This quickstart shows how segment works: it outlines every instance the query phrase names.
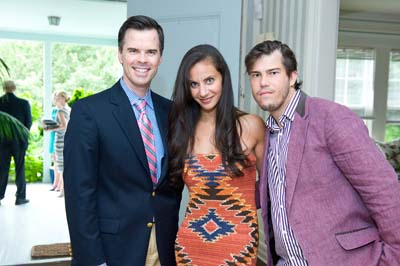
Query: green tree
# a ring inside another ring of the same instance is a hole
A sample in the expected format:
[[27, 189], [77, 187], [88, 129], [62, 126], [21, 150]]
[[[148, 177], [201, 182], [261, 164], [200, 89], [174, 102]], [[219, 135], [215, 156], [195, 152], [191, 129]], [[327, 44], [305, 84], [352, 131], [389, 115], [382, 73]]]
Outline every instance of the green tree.
[[[25, 126], [16, 119], [13, 117], [4, 112], [0, 112], [0, 124], [2, 125], [0, 128], [0, 140], [8, 139], [15, 139], [26, 138], [29, 133]], [[5, 80], [9, 77], [10, 71], [8, 66], [2, 58], [0, 58], [0, 84], [2, 85]]]
[[2, 58], [0, 58], [0, 82], [2, 83], [9, 74], [9, 68]]
[[20, 95], [28, 92], [32, 98], [29, 99], [30, 103], [35, 102], [39, 103], [42, 106], [44, 92], [43, 87], [43, 42], [8, 40], [0, 40], [0, 54], [9, 67], [10, 71], [9, 79], [15, 81], [17, 88], [17, 94]]
[[68, 103], [69, 106], [72, 107], [74, 103], [78, 100], [88, 96], [92, 95], [93, 93], [89, 91], [90, 92], [85, 92], [83, 88], [78, 88], [74, 90], [71, 98]]
[[86, 93], [94, 93], [105, 89], [113, 85], [119, 77], [120, 67], [117, 58], [117, 47], [90, 46], [58, 43], [53, 45], [52, 52], [53, 58], [52, 62], [53, 74], [53, 84], [54, 90], [64, 90], [71, 96], [76, 88], [82, 88]]
[[[38, 181], [42, 179], [43, 157], [43, 132], [40, 126], [40, 121], [43, 114], [44, 85], [43, 78], [43, 42], [35, 41], [0, 40], [0, 82], [7, 72], [7, 79], [13, 79], [17, 85], [17, 95], [29, 100], [31, 107], [33, 120], [33, 124], [30, 133], [30, 144], [27, 152], [26, 163], [26, 176], [28, 181]], [[65, 90], [71, 97], [75, 90], [83, 94], [78, 96], [74, 98], [81, 98], [91, 94], [105, 89], [113, 85], [120, 76], [120, 67], [117, 58], [117, 48], [112, 47], [94, 46], [73, 44], [57, 43], [52, 45], [52, 77], [53, 91], [60, 90]], [[1, 129], [4, 129], [2, 121], [6, 118], [0, 114], [0, 119]]]
[[[17, 86], [16, 95], [28, 100], [31, 106], [32, 118], [33, 123], [29, 135], [29, 145], [26, 156], [25, 165], [25, 174], [28, 182], [40, 181], [42, 179], [43, 157], [43, 134], [40, 127], [40, 119], [43, 115], [43, 98], [44, 94], [43, 75], [43, 43], [35, 41], [0, 40], [0, 53], [10, 69], [9, 79], [13, 80]], [[10, 174], [13, 181], [14, 179], [14, 167], [12, 164]]]

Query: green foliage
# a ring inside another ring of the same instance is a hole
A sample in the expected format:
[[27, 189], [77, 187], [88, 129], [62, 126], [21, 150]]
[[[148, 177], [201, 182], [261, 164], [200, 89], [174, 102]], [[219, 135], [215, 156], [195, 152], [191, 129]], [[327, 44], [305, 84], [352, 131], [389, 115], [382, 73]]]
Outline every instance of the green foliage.
[[2, 83], [9, 75], [9, 68], [5, 62], [1, 57], [0, 60], [0, 83]]
[[8, 41], [0, 40], [0, 55], [7, 64], [9, 68], [9, 79], [14, 80], [17, 86], [16, 96], [29, 95], [28, 100], [32, 106], [33, 101], [42, 105], [44, 95], [43, 74], [43, 42], [7, 40]]
[[68, 103], [69, 106], [72, 107], [73, 103], [80, 99], [84, 98], [93, 94], [94, 93], [90, 91], [86, 92], [85, 92], [83, 88], [78, 88], [73, 91], [73, 94], [69, 102]]
[[90, 46], [70, 44], [60, 43], [55, 43], [52, 48], [53, 62], [52, 60], [53, 78], [53, 90], [56, 91], [62, 90], [66, 92], [70, 95], [73, 95], [75, 89], [84, 89], [86, 97], [90, 93], [98, 92], [110, 87], [114, 84], [119, 77], [120, 73], [120, 66], [117, 57], [117, 47]]
[[[36, 122], [32, 127], [30, 137], [28, 149], [27, 151], [27, 155], [25, 159], [25, 173], [27, 182], [35, 182], [42, 181], [43, 175], [43, 131], [38, 122]], [[37, 105], [32, 105], [32, 113], [37, 112]], [[37, 118], [35, 121], [39, 121]]]
[[0, 139], [4, 139], [9, 140], [14, 139], [18, 140], [27, 138], [29, 133], [28, 129], [18, 120], [12, 116], [4, 112], [0, 111]]
[[386, 127], [385, 142], [390, 142], [392, 141], [400, 138], [400, 125], [387, 124]]
[[[36, 124], [31, 129], [29, 137], [29, 144], [25, 159], [25, 177], [27, 182], [38, 182], [42, 181], [43, 175], [43, 136], [42, 132]], [[10, 167], [10, 172], [11, 180], [15, 182], [15, 166], [13, 161]], [[36, 109], [34, 104], [32, 110]]]
[[[29, 134], [29, 144], [25, 159], [25, 177], [27, 182], [38, 182], [42, 181], [43, 175], [43, 131], [38, 122], [40, 117], [42, 106], [34, 102], [31, 105], [32, 118], [34, 122], [29, 133], [29, 131], [26, 132]], [[10, 168], [10, 172], [11, 180], [15, 182], [15, 166], [13, 162]], [[25, 94], [23, 97], [26, 98]]]
[[[43, 176], [43, 131], [40, 126], [40, 121], [43, 114], [44, 85], [43, 78], [44, 61], [43, 54], [44, 42], [34, 41], [0, 40], [0, 82], [4, 78], [14, 80], [17, 85], [16, 95], [28, 100], [31, 106], [33, 122], [30, 132], [30, 143], [27, 152], [25, 163], [25, 172], [27, 181], [32, 182], [41, 181]], [[75, 101], [84, 97], [112, 86], [120, 76], [120, 65], [117, 59], [117, 47], [106, 47], [58, 43], [52, 45], [52, 77], [53, 91], [63, 90], [72, 96], [69, 105]], [[2, 120], [6, 118], [0, 116], [0, 130], [4, 130]], [[11, 166], [11, 176], [15, 176], [14, 170], [14, 166]]]
[[42, 182], [43, 178], [43, 159], [44, 158], [40, 157], [39, 158], [28, 155], [25, 159], [25, 171], [26, 181], [29, 182]]
[[[25, 176], [26, 182], [30, 183], [33, 182], [41, 182], [43, 179], [43, 159], [40, 155], [38, 158], [30, 155], [26, 155], [25, 160]], [[13, 160], [10, 167], [10, 171], [9, 175], [11, 176], [11, 181], [15, 183], [15, 165]]]
[[[43, 96], [41, 88], [43, 88], [42, 75], [43, 77], [42, 50], [42, 45], [38, 43], [28, 42], [13, 41], [11, 42], [0, 42], [0, 54], [4, 55], [0, 60], [0, 81], [2, 82], [6, 79], [11, 79], [17, 81], [17, 95], [30, 101], [32, 115], [33, 121], [33, 125], [30, 134], [23, 124], [13, 117], [5, 113], [0, 112], [0, 136], [4, 136], [13, 139], [21, 137], [26, 137], [29, 133], [30, 143], [25, 160], [25, 174], [27, 182], [36, 182], [42, 180], [43, 172], [42, 145], [42, 137], [38, 129], [37, 122], [42, 112], [42, 100]], [[15, 182], [15, 165], [12, 160], [10, 171], [11, 180]], [[8, 65], [4, 64], [7, 60]]]

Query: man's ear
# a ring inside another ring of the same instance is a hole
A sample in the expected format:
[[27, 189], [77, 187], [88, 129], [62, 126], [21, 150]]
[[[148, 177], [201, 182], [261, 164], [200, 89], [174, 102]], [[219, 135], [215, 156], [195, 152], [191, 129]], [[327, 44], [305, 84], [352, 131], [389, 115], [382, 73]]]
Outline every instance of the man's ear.
[[122, 65], [122, 52], [119, 48], [118, 50], [118, 59], [121, 65]]
[[298, 72], [297, 71], [293, 71], [290, 75], [289, 80], [290, 82], [290, 86], [293, 87], [294, 87], [295, 84], [297, 80], [298, 74]]

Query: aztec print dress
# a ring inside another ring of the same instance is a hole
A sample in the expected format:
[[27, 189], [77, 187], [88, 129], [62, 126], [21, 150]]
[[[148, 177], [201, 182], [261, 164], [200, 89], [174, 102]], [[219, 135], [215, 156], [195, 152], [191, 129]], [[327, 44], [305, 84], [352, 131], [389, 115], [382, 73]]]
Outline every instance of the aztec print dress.
[[189, 190], [190, 195], [185, 217], [178, 231], [175, 247], [177, 265], [203, 266], [236, 265], [256, 265], [258, 241], [258, 229], [255, 199], [255, 186], [256, 176], [255, 157], [249, 158], [252, 165], [242, 170], [244, 176], [231, 178], [223, 168], [221, 154], [198, 154], [189, 156], [185, 163], [183, 179]]

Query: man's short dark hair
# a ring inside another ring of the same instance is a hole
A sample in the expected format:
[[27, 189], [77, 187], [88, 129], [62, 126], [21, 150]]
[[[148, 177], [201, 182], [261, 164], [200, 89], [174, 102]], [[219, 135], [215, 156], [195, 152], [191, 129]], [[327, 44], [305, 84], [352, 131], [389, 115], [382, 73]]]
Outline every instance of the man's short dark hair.
[[[272, 40], [268, 40], [258, 44], [252, 48], [245, 58], [246, 71], [249, 74], [256, 61], [264, 55], [269, 55], [276, 51], [280, 51], [282, 55], [282, 64], [284, 65], [286, 73], [289, 77], [294, 71], [297, 71], [297, 61], [294, 53], [289, 46], [279, 41], [275, 40], [271, 41]], [[296, 81], [295, 86], [296, 89], [299, 89], [301, 85], [301, 82]]]
[[118, 46], [120, 51], [122, 51], [124, 43], [124, 39], [127, 29], [142, 30], [149, 30], [154, 29], [157, 31], [159, 39], [159, 43], [160, 53], [162, 55], [164, 47], [164, 35], [162, 27], [153, 19], [149, 17], [141, 15], [136, 15], [138, 16], [132, 16], [127, 19], [122, 25], [120, 28], [118, 35]]

